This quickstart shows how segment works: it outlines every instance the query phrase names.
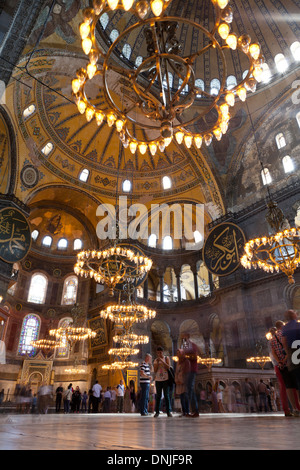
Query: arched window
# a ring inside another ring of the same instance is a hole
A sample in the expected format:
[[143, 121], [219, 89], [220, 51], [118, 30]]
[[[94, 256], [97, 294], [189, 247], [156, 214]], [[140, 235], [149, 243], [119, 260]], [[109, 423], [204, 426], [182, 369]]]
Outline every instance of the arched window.
[[213, 95], [217, 96], [220, 90], [220, 83], [219, 79], [214, 79], [211, 81], [210, 88], [210, 94]]
[[168, 83], [171, 90], [173, 86], [173, 76], [171, 72], [168, 72], [168, 79], [167, 81], [167, 77], [165, 74], [163, 81], [163, 87], [166, 89], [168, 89]]
[[118, 38], [119, 34], [118, 30], [114, 29], [113, 29], [110, 34], [110, 38], [111, 42], [113, 42]]
[[129, 60], [131, 55], [131, 47], [130, 45], [126, 43], [123, 47], [122, 52], [122, 53], [125, 58]]
[[278, 133], [280, 134], [277, 134], [275, 138], [278, 149], [280, 149], [286, 146], [286, 141], [284, 136], [283, 133]]
[[47, 277], [44, 274], [38, 273], [32, 275], [28, 296], [28, 302], [39, 304], [44, 304], [46, 296], [48, 283]]
[[148, 239], [148, 246], [154, 248], [156, 248], [157, 240], [157, 235], [155, 234], [151, 234]]
[[[196, 79], [195, 81], [195, 85], [199, 90], [204, 91], [205, 87], [204, 81], [201, 79]], [[198, 92], [197, 97], [201, 96], [201, 93], [199, 93]]]
[[171, 179], [167, 176], [165, 176], [162, 181], [163, 185], [163, 189], [170, 189], [172, 185]]
[[100, 22], [103, 29], [104, 30], [105, 30], [107, 26], [109, 21], [109, 17], [107, 13], [103, 13], [100, 18]]
[[23, 355], [28, 354], [26, 355], [32, 356], [35, 352], [35, 348], [31, 344], [31, 342], [37, 340], [39, 332], [40, 326], [40, 321], [38, 316], [30, 314], [24, 318], [20, 337], [18, 350], [18, 354]]
[[65, 250], [68, 246], [68, 240], [64, 238], [63, 238], [61, 239], [60, 239], [58, 243], [57, 248], [61, 250]]
[[52, 151], [53, 151], [54, 147], [54, 145], [50, 142], [49, 142], [42, 148], [41, 152], [46, 156], [49, 156]]
[[201, 233], [197, 230], [198, 231], [194, 231], [194, 239], [196, 244], [197, 244], [203, 241], [203, 237]]
[[80, 174], [79, 176], [79, 180], [83, 182], [87, 182], [87, 181], [89, 177], [89, 173], [90, 173], [88, 169], [83, 169]]
[[32, 115], [36, 110], [36, 106], [33, 104], [29, 106], [23, 111], [23, 116], [25, 119]]
[[80, 239], [76, 239], [75, 241], [74, 239], [74, 244], [73, 246], [74, 250], [81, 250], [83, 246], [82, 240]]
[[293, 56], [296, 61], [300, 61], [300, 43], [299, 41], [295, 41], [290, 47], [291, 52]]
[[124, 193], [125, 192], [130, 192], [131, 190], [131, 181], [129, 180], [124, 180], [122, 187]]
[[263, 180], [263, 185], [267, 185], [271, 183], [272, 181], [271, 175], [269, 170], [268, 168], [264, 168], [261, 172], [262, 182]]
[[[188, 84], [186, 84], [184, 88], [181, 91], [182, 95], [184, 93], [188, 93], [189, 89]], [[178, 89], [182, 86], [183, 82], [183, 80], [181, 79], [179, 79]]]
[[52, 243], [53, 239], [52, 241], [52, 237], [48, 236], [45, 236], [42, 241], [42, 245], [47, 247], [51, 247]]
[[172, 250], [173, 246], [173, 241], [171, 236], [165, 236], [163, 240], [163, 249], [166, 250]]
[[288, 173], [294, 171], [294, 165], [293, 161], [289, 155], [285, 155], [287, 156], [283, 157], [282, 162], [285, 173]]
[[269, 83], [269, 82], [271, 79], [271, 72], [269, 67], [267, 63], [263, 63], [262, 66], [262, 82], [265, 83]]
[[31, 235], [32, 239], [35, 241], [37, 240], [39, 233], [39, 231], [38, 230], [34, 230]]
[[279, 73], [283, 73], [287, 70], [288, 66], [288, 65], [287, 61], [285, 57], [282, 53], [278, 54], [277, 54], [274, 59], [276, 67]]
[[227, 89], [230, 90], [237, 86], [237, 80], [235, 76], [233, 75], [231, 75], [227, 77], [226, 84]]
[[67, 278], [66, 277], [64, 284], [62, 298], [62, 305], [72, 305], [76, 303], [78, 286], [78, 278], [75, 276], [71, 276]]
[[138, 67], [142, 64], [143, 60], [143, 57], [141, 56], [137, 56], [136, 60], [135, 61], [135, 66]]

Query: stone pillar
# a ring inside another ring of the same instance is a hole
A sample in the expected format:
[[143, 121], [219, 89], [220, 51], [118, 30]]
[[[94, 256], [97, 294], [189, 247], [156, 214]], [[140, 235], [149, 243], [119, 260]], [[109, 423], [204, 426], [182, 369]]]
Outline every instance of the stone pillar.
[[195, 299], [198, 299], [199, 298], [198, 281], [198, 275], [197, 271], [195, 271], [193, 272], [194, 278], [194, 285], [195, 295]]

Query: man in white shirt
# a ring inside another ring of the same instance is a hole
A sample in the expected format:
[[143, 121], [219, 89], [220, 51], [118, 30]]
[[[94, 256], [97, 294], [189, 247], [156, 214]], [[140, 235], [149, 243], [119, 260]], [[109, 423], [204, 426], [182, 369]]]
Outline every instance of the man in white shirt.
[[119, 386], [118, 384], [117, 387], [117, 412], [121, 413], [123, 412], [124, 398], [125, 388], [123, 380], [120, 380]]
[[93, 393], [93, 412], [98, 413], [98, 410], [101, 397], [102, 386], [101, 386], [97, 380], [92, 389]]

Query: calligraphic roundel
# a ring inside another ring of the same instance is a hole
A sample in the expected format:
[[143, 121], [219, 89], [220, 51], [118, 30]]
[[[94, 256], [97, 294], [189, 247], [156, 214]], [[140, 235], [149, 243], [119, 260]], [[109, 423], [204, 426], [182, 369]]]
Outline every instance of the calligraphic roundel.
[[12, 207], [8, 207], [0, 210], [0, 258], [7, 263], [14, 263], [20, 261], [25, 258], [31, 246], [31, 230], [28, 222], [24, 215], [19, 210]]
[[240, 265], [240, 257], [242, 256], [246, 240], [243, 232], [237, 225], [227, 222], [218, 225], [210, 232], [205, 242], [203, 249], [203, 256], [204, 262], [209, 272], [218, 276], [225, 276], [234, 272]]

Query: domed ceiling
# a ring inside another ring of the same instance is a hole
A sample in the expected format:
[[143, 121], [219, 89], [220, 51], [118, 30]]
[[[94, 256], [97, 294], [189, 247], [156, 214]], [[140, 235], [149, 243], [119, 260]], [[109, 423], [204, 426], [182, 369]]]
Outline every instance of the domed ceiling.
[[[290, 64], [287, 77], [300, 65], [291, 56], [290, 45], [299, 38], [299, 27], [295, 19], [299, 13], [299, 3], [294, 1], [252, 0], [230, 2], [234, 12], [233, 30], [239, 35], [246, 33], [261, 44], [262, 50], [273, 77], [269, 84], [261, 83], [246, 103], [239, 103], [235, 106], [228, 133], [218, 143], [215, 139], [209, 147], [188, 149], [173, 142], [164, 152], [158, 152], [154, 157], [149, 153], [132, 155], [128, 149], [121, 152], [117, 132], [106, 125], [97, 126], [95, 120], [89, 123], [84, 116], [80, 115], [72, 99], [71, 82], [79, 68], [87, 65], [82, 53], [78, 28], [82, 20], [82, 9], [90, 3], [71, 0], [58, 0], [45, 27], [50, 0], [37, 21], [22, 58], [14, 72], [8, 91], [10, 99], [9, 112], [18, 130], [19, 176], [18, 196], [29, 203], [37, 192], [52, 185], [62, 192], [65, 187], [74, 188], [77, 192], [87, 194], [93, 204], [109, 200], [113, 203], [117, 193], [121, 192], [122, 181], [127, 178], [133, 181], [132, 199], [142, 201], [189, 201], [207, 203], [211, 218], [215, 218], [231, 208], [225, 196], [231, 191], [234, 178], [238, 173], [244, 154], [243, 143], [252, 132], [248, 116], [248, 110], [256, 118], [264, 113], [282, 91], [281, 76], [275, 71], [274, 58], [277, 53], [285, 54]], [[193, 18], [209, 28], [213, 21], [214, 10], [210, 0], [197, 0], [186, 2], [172, 0], [170, 13], [183, 18]], [[203, 80], [206, 90], [219, 72], [220, 61], [210, 52], [199, 59], [196, 68], [196, 78]], [[118, 11], [111, 14], [107, 24], [98, 25], [97, 40], [103, 45], [111, 46], [110, 36], [113, 30], [122, 31], [130, 22], [126, 14], [125, 20]], [[130, 57], [113, 57], [124, 64], [134, 64], [139, 56], [145, 57], [147, 46], [144, 35], [133, 32], [123, 41], [130, 46]], [[196, 48], [196, 41], [205, 44], [205, 35], [195, 28], [182, 23], [177, 31], [176, 36], [187, 54]], [[239, 82], [248, 65], [241, 56], [231, 51], [226, 54], [228, 67], [226, 75], [234, 75]], [[103, 89], [95, 83], [89, 91], [95, 103], [104, 103]], [[131, 92], [131, 83], [127, 80], [118, 78], [118, 84], [126, 98]], [[162, 178], [165, 174], [172, 178], [172, 188], [166, 192], [162, 188]], [[83, 169], [89, 170], [87, 181], [81, 181], [79, 177]], [[27, 117], [22, 113], [32, 105], [36, 107]], [[290, 78], [282, 87], [290, 87]]]

